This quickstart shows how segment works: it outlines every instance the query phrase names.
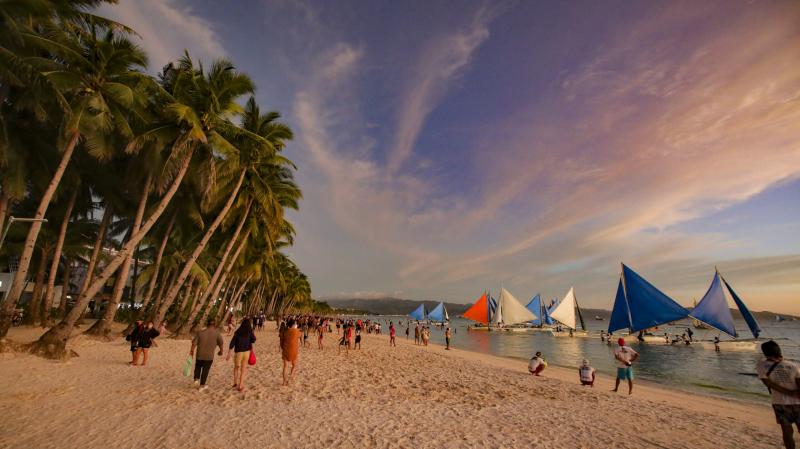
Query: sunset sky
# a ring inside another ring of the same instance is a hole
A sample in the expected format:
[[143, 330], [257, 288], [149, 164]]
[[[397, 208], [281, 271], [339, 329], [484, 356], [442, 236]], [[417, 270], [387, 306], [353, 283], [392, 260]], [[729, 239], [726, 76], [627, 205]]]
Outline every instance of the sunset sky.
[[299, 212], [290, 216], [297, 229], [296, 246], [289, 252], [309, 276], [315, 297], [386, 296], [471, 302], [485, 289], [505, 287], [523, 301], [540, 292], [546, 299], [562, 297], [573, 284], [581, 306], [611, 308], [622, 261], [685, 306], [702, 297], [717, 267], [752, 309], [800, 314], [800, 1], [641, 2], [637, 1], [470, 2], [466, 1], [238, 1], [130, 0], [101, 11], [138, 31], [154, 72], [187, 49], [197, 59], [228, 57], [255, 79], [262, 108], [278, 110], [297, 135], [286, 153], [299, 164], [298, 180], [305, 196]]

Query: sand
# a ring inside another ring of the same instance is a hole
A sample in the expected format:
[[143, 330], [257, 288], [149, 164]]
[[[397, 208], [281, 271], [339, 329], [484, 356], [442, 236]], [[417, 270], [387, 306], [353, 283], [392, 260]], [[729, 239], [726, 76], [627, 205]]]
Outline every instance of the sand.
[[[326, 349], [301, 349], [299, 374], [291, 387], [280, 387], [280, 358], [274, 326], [257, 336], [258, 363], [250, 369], [245, 395], [231, 389], [231, 363], [217, 357], [209, 379], [209, 390], [199, 393], [180, 372], [190, 346], [189, 341], [160, 338], [147, 367], [130, 367], [128, 345], [123, 339], [105, 343], [79, 335], [69, 346], [81, 355], [66, 362], [50, 361], [24, 354], [0, 353], [0, 448], [135, 448], [369, 447], [440, 448], [473, 447], [610, 448], [772, 448], [781, 446], [780, 432], [766, 403], [761, 405], [689, 394], [650, 384], [636, 386], [633, 396], [610, 393], [611, 380], [601, 376], [595, 388], [577, 386], [577, 371], [549, 367], [540, 379], [529, 375], [523, 362], [459, 350], [446, 351], [440, 346], [419, 347], [399, 336], [397, 348], [388, 347], [388, 336], [363, 335], [363, 350], [337, 355], [336, 334], [326, 334]], [[40, 330], [14, 327], [8, 337], [17, 341], [32, 340]]]

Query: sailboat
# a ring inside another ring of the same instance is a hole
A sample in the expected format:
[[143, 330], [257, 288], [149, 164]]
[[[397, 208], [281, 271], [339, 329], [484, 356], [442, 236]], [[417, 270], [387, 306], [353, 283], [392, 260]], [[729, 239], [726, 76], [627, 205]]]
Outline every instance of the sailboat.
[[424, 304], [420, 304], [415, 310], [408, 314], [408, 316], [414, 319], [419, 322], [420, 321], [424, 321], [426, 316]]
[[449, 321], [449, 316], [443, 302], [440, 302], [435, 308], [428, 313], [427, 317], [429, 321], [433, 322], [444, 323]]
[[501, 293], [497, 303], [496, 309], [491, 319], [491, 324], [500, 327], [509, 326], [536, 320], [538, 317], [524, 306], [505, 288], [501, 288]]
[[[489, 325], [491, 314], [491, 298], [488, 292], [484, 292], [480, 298], [462, 315], [463, 317], [479, 323], [478, 325], [468, 326], [468, 330], [489, 330], [488, 323]], [[481, 323], [484, 326], [480, 326]]]
[[608, 328], [609, 334], [626, 328], [632, 334], [667, 323], [685, 318], [689, 315], [689, 311], [670, 298], [624, 264], [621, 264], [622, 268], [619, 281], [614, 304]]
[[[692, 322], [692, 326], [697, 329], [708, 329], [710, 328], [706, 324], [699, 320], [695, 318], [693, 318]], [[696, 298], [693, 302], [693, 310], [697, 308], [697, 303]]]
[[[690, 315], [693, 319], [697, 320], [734, 338], [736, 340], [724, 340], [719, 343], [721, 347], [743, 350], [754, 350], [756, 342], [761, 332], [758, 322], [740, 298], [719, 272], [715, 268], [715, 273], [708, 291], [692, 311]], [[739, 339], [740, 335], [735, 328], [729, 306], [730, 302], [734, 303], [740, 312], [752, 335], [753, 339]], [[713, 341], [701, 341], [703, 347], [713, 348]]]
[[[571, 287], [565, 296], [550, 313], [550, 317], [568, 328], [568, 331], [558, 331], [552, 330], [553, 336], [587, 336], [586, 326], [579, 308], [577, 302], [574, 292], [574, 287]], [[576, 315], [579, 320], [581, 331], [577, 331]]]

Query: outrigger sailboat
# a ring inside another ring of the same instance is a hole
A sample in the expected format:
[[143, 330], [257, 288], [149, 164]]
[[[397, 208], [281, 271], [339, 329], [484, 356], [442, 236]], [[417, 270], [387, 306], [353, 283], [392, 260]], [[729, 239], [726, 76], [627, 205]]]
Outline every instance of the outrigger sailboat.
[[435, 308], [428, 313], [427, 318], [430, 321], [434, 323], [439, 323], [443, 324], [449, 321], [449, 316], [443, 302], [440, 302]]
[[[550, 316], [553, 320], [557, 321], [569, 329], [566, 331], [558, 331], [551, 328], [551, 331], [554, 336], [565, 336], [569, 337], [580, 336], [584, 337], [588, 335], [585, 323], [579, 308], [574, 292], [574, 288], [572, 286], [565, 296], [551, 312]], [[576, 315], [580, 323], [581, 331], [577, 331]]]
[[[715, 273], [710, 286], [703, 298], [694, 308], [690, 314], [692, 318], [701, 322], [732, 337], [735, 340], [723, 340], [719, 342], [720, 346], [732, 349], [747, 350], [754, 350], [756, 342], [761, 332], [758, 322], [740, 298], [715, 268]], [[752, 335], [753, 339], [739, 339], [739, 333], [735, 328], [729, 306], [730, 301], [734, 303], [740, 312]], [[706, 348], [714, 349], [714, 341], [700, 340], [701, 345]]]
[[414, 319], [419, 322], [424, 321], [426, 318], [426, 313], [425, 309], [424, 304], [420, 304], [415, 310], [408, 314], [408, 316]]
[[[607, 332], [612, 333], [626, 328], [632, 334], [685, 318], [689, 315], [689, 311], [670, 298], [624, 264], [621, 264], [621, 272], [613, 308]], [[659, 341], [664, 341], [664, 337], [658, 337]]]
[[502, 287], [499, 299], [495, 300], [490, 294], [484, 293], [462, 316], [485, 326], [476, 325], [467, 328], [472, 331], [495, 330], [510, 330], [514, 328], [505, 327], [535, 320], [539, 317], [524, 306], [509, 292]]

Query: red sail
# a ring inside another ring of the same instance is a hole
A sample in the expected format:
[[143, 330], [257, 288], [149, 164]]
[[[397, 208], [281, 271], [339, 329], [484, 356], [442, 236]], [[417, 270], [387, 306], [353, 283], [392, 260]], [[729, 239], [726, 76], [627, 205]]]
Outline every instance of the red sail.
[[485, 324], [488, 324], [488, 304], [485, 292], [463, 315], [464, 317], [477, 322]]

